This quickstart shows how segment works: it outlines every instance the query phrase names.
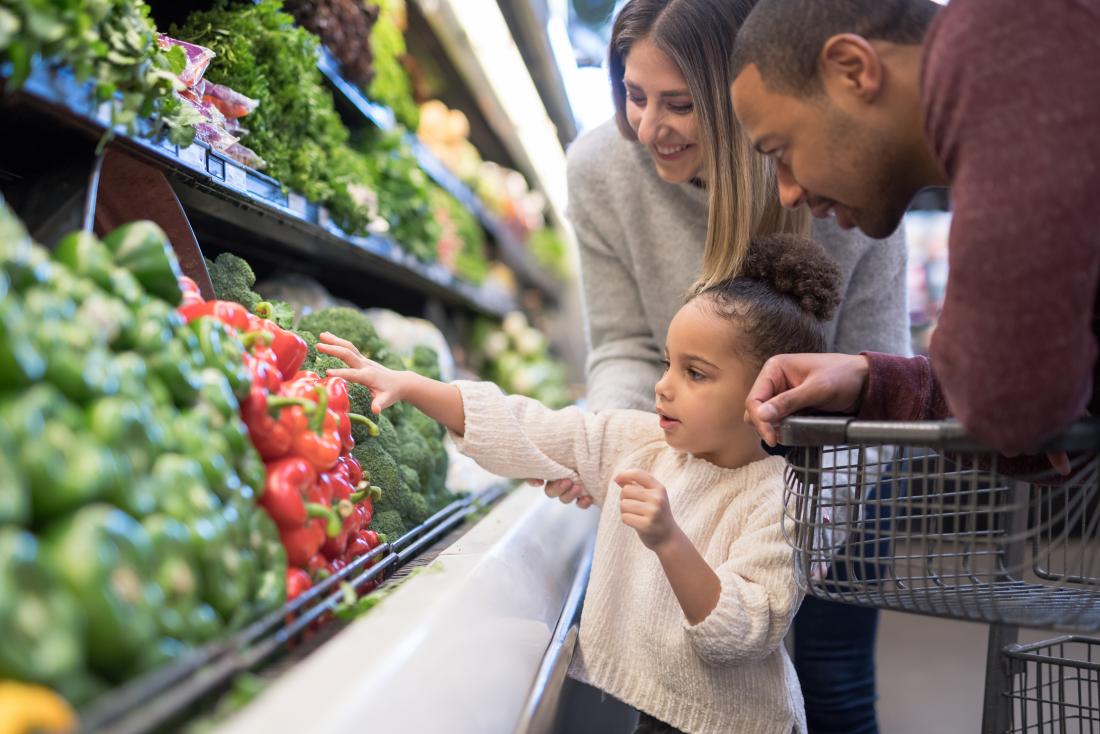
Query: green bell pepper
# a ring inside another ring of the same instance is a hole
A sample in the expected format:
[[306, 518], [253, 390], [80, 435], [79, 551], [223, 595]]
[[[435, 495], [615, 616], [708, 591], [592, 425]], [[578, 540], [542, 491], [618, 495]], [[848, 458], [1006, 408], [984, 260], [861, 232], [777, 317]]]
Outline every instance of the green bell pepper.
[[189, 328], [195, 335], [207, 366], [215, 369], [227, 378], [231, 392], [238, 398], [246, 397], [251, 384], [251, 376], [244, 366], [242, 357], [244, 350], [243, 343], [219, 320], [208, 315], [194, 320], [189, 324]]
[[125, 350], [135, 346], [137, 335], [135, 316], [130, 308], [119, 299], [104, 293], [97, 293], [82, 301], [77, 313], [77, 319], [85, 328], [89, 328], [98, 336], [100, 341], [115, 350]]
[[250, 444], [238, 457], [235, 467], [238, 476], [243, 484], [252, 487], [258, 500], [263, 491], [266, 481], [266, 468], [259, 454]]
[[126, 465], [117, 453], [62, 423], [48, 422], [36, 440], [21, 445], [19, 453], [20, 461], [31, 491], [32, 515], [38, 524], [95, 500], [103, 498], [124, 484]]
[[159, 634], [189, 642], [193, 641], [189, 627], [192, 608], [198, 604], [201, 585], [192, 549], [189, 531], [182, 523], [166, 515], [156, 514], [143, 519], [142, 524], [159, 553], [154, 560], [154, 577], [164, 593], [165, 602], [157, 611]]
[[199, 463], [191, 458], [180, 454], [169, 453], [160, 455], [155, 461], [151, 475], [156, 483], [158, 511], [188, 525], [194, 518], [210, 516], [221, 512], [222, 504], [216, 495], [208, 488]]
[[184, 406], [192, 404], [196, 397], [200, 386], [200, 380], [192, 365], [189, 353], [180, 341], [173, 339], [167, 343], [163, 349], [149, 358], [148, 366], [154, 376], [158, 378], [167, 389], [176, 405]]
[[287, 556], [274, 521], [264, 512], [258, 511], [253, 513], [250, 523], [249, 547], [255, 555], [259, 575], [254, 599], [259, 615], [281, 607], [286, 601], [286, 589], [285, 582], [287, 566]]
[[42, 539], [44, 565], [60, 578], [76, 596], [87, 624], [87, 646], [88, 658], [95, 671], [112, 681], [119, 681], [132, 660], [156, 640], [156, 619], [153, 606], [160, 590], [153, 581], [151, 565], [155, 550], [147, 533], [137, 521], [117, 508], [104, 504], [91, 504], [46, 528]]
[[204, 549], [200, 559], [204, 589], [203, 597], [219, 614], [222, 619], [233, 622], [239, 628], [238, 610], [252, 598], [256, 577], [256, 562], [252, 551], [237, 547], [231, 543], [226, 543], [220, 546]]
[[110, 272], [108, 290], [135, 311], [148, 297], [141, 285], [128, 270], [113, 266]]
[[219, 637], [224, 629], [224, 623], [213, 607], [202, 601], [192, 608], [186, 617], [186, 626], [188, 639], [195, 644], [201, 644]]
[[33, 243], [22, 223], [9, 208], [0, 201], [0, 268], [8, 278], [11, 288], [19, 292], [35, 285], [45, 283], [50, 278], [54, 268], [47, 251]]
[[73, 274], [90, 280], [102, 288], [107, 289], [111, 288], [111, 273], [115, 268], [111, 252], [94, 234], [81, 230], [66, 235], [57, 244], [53, 252], [53, 259], [69, 268]]
[[46, 371], [46, 362], [36, 343], [31, 331], [36, 327], [27, 317], [23, 309], [10, 298], [5, 298], [0, 304], [0, 389], [19, 389], [41, 378]]
[[135, 338], [135, 350], [146, 356], [156, 355], [165, 349], [172, 340], [177, 329], [182, 327], [182, 320], [172, 307], [160, 300], [149, 298], [141, 303], [135, 312], [136, 325]]
[[0, 627], [3, 631], [3, 641], [0, 645], [0, 677], [46, 684], [53, 684], [81, 669], [84, 663], [83, 617], [76, 599], [40, 562], [38, 543], [34, 536], [24, 530], [9, 527], [0, 529]]
[[112, 253], [115, 263], [129, 270], [148, 292], [162, 299], [172, 306], [178, 306], [183, 298], [178, 282], [182, 274], [176, 257], [170, 246], [166, 235], [161, 228], [151, 221], [136, 221], [118, 228], [104, 238], [104, 243]]
[[30, 492], [23, 473], [16, 460], [16, 446], [9, 438], [6, 432], [0, 435], [0, 526], [9, 525], [26, 525], [31, 519], [31, 507]]
[[229, 380], [223, 372], [213, 367], [207, 367], [199, 373], [200, 385], [198, 399], [208, 404], [226, 421], [238, 415], [240, 407]]

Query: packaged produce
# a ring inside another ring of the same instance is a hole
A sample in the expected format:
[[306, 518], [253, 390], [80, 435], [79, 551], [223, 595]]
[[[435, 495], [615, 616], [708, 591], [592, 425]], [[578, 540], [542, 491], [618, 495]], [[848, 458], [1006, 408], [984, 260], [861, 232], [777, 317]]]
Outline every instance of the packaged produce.
[[199, 84], [207, 68], [216, 54], [208, 48], [176, 39], [163, 34], [157, 34], [157, 44], [163, 49], [167, 50], [174, 46], [183, 50], [186, 61], [183, 69], [178, 72], [178, 78], [186, 88], [194, 87]]

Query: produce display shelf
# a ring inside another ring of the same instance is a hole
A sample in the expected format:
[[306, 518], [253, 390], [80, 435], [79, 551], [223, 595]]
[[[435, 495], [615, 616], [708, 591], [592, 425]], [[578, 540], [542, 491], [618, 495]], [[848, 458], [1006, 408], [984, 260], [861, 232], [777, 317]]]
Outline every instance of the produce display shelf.
[[420, 553], [451, 533], [475, 513], [495, 503], [507, 494], [510, 484], [503, 481], [479, 493], [458, 499], [398, 539], [381, 545], [277, 610], [256, 621], [228, 639], [213, 642], [192, 652], [166, 667], [152, 672], [121, 687], [94, 702], [80, 713], [81, 731], [135, 734], [158, 731], [195, 713], [210, 694], [225, 689], [235, 676], [251, 670], [288, 648], [308, 629], [345, 602], [349, 587], [356, 588], [371, 582], [383, 583]]
[[[557, 279], [538, 263], [529, 251], [498, 217], [491, 213], [480, 198], [448, 168], [439, 159], [414, 133], [408, 132], [405, 138], [413, 152], [421, 169], [438, 185], [450, 194], [472, 213], [497, 244], [499, 256], [516, 274], [522, 283], [541, 291], [552, 300], [556, 300], [562, 286]], [[395, 115], [390, 109], [371, 100], [354, 84], [343, 78], [339, 68], [339, 63], [327, 49], [322, 48], [317, 66], [329, 83], [341, 96], [345, 103], [356, 110], [368, 121], [383, 130], [390, 131], [397, 127]]]
[[[167, 172], [185, 206], [225, 223], [262, 236], [266, 246], [274, 246], [294, 255], [306, 255], [318, 262], [390, 281], [441, 300], [495, 317], [502, 316], [517, 307], [513, 300], [501, 293], [485, 290], [458, 278], [437, 263], [425, 263], [412, 256], [391, 238], [383, 235], [350, 236], [334, 224], [325, 209], [294, 192], [287, 192], [278, 181], [240, 164], [198, 142], [186, 147], [112, 130], [113, 141]], [[22, 88], [9, 100], [29, 104], [62, 122], [101, 137], [111, 128], [109, 104], [95, 104], [91, 84], [78, 82], [70, 70], [37, 62]], [[8, 77], [9, 70], [0, 67], [0, 81]]]

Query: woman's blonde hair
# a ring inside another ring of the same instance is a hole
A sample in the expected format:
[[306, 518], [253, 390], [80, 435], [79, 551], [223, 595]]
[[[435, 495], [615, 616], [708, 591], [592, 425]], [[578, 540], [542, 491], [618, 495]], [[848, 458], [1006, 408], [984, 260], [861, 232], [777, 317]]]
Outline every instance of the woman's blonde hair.
[[736, 32], [753, 7], [753, 0], [629, 0], [615, 18], [609, 50], [609, 71], [617, 125], [625, 138], [637, 142], [637, 137], [627, 118], [624, 79], [626, 59], [633, 44], [646, 38], [671, 59], [686, 80], [692, 99], [703, 160], [701, 176], [708, 192], [708, 226], [702, 273], [692, 290], [698, 291], [737, 276], [751, 240], [758, 235], [809, 233], [809, 215], [805, 208], [785, 210], [779, 202], [774, 162], [754, 150], [733, 113], [730, 91], [730, 63]]

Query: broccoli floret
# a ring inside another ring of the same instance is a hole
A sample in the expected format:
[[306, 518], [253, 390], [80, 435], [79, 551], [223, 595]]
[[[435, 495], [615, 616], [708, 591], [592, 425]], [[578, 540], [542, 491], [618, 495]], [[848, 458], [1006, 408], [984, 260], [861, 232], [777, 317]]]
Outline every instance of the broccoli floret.
[[406, 532], [406, 526], [399, 513], [393, 509], [374, 513], [370, 528], [380, 535], [385, 535], [388, 541], [395, 541]]
[[306, 342], [308, 349], [307, 356], [301, 368], [303, 370], [313, 370], [315, 361], [319, 355], [316, 348], [318, 341], [317, 336], [313, 332], [294, 329], [294, 332]]
[[312, 332], [318, 335], [327, 332], [352, 342], [361, 352], [368, 356], [376, 354], [383, 345], [369, 319], [359, 310], [348, 307], [329, 307], [306, 315], [298, 322], [298, 328]]
[[234, 301], [244, 306], [251, 312], [262, 299], [251, 289], [256, 281], [256, 276], [250, 265], [243, 259], [230, 253], [221, 253], [214, 261], [206, 260], [207, 268], [217, 297], [222, 300]]
[[438, 381], [441, 377], [438, 353], [433, 349], [429, 347], [421, 345], [417, 345], [413, 350], [411, 361], [411, 369], [425, 376]]
[[421, 490], [421, 483], [417, 471], [413, 468], [409, 466], [401, 466], [399, 470], [402, 480], [405, 484], [406, 488], [418, 494]]
[[[394, 511], [398, 513], [406, 525], [410, 526], [418, 524], [428, 517], [429, 513], [427, 499], [418, 493], [418, 478], [415, 472], [404, 468], [399, 468], [395, 473], [398, 478], [395, 482], [387, 485], [380, 485], [382, 489], [381, 497], [374, 502], [374, 508], [376, 512]], [[372, 484], [376, 484], [372, 478]]]
[[393, 424], [387, 416], [388, 410], [373, 418], [380, 429], [380, 435], [373, 440], [378, 441], [383, 449], [392, 456], [398, 454], [400, 450], [400, 444], [396, 430]]
[[369, 478], [370, 484], [381, 487], [384, 497], [386, 492], [399, 486], [401, 482], [398, 464], [394, 457], [384, 451], [378, 441], [369, 440], [356, 445], [353, 451], [353, 455], [359, 463]]
[[430, 475], [431, 469], [434, 464], [434, 459], [429, 442], [420, 434], [412, 423], [408, 422], [396, 428], [401, 451], [397, 457], [401, 465], [410, 468], [419, 475], [421, 485], [426, 484], [426, 480]]
[[424, 438], [430, 441], [441, 441], [446, 432], [445, 426], [435, 421], [419, 410], [414, 408], [409, 411], [406, 417], [406, 424], [418, 431]]

